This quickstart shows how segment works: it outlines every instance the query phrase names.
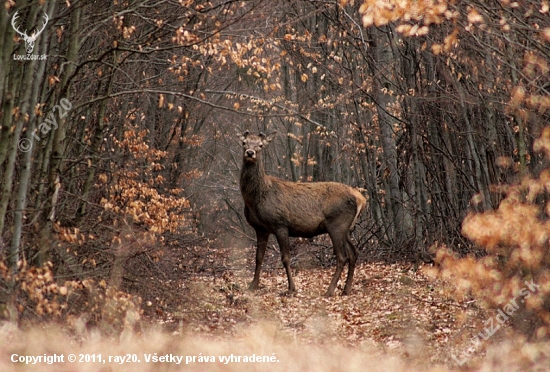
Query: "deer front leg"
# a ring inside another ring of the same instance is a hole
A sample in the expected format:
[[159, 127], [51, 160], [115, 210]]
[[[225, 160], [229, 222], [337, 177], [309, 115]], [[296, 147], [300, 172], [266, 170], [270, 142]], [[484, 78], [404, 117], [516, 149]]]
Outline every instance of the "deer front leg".
[[256, 258], [256, 262], [254, 278], [252, 282], [249, 287], [250, 290], [255, 290], [258, 288], [259, 284], [261, 269], [268, 241], [269, 235], [271, 234], [256, 230], [257, 242]]
[[292, 278], [290, 267], [290, 246], [288, 230], [286, 229], [280, 229], [275, 233], [279, 246], [281, 253], [281, 259], [287, 275], [288, 281], [288, 289], [290, 293], [296, 291], [294, 282]]

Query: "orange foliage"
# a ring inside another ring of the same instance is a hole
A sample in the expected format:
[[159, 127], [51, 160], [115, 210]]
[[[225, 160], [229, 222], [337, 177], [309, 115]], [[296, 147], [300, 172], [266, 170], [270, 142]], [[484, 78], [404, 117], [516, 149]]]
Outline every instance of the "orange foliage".
[[[140, 305], [141, 299], [111, 287], [103, 279], [98, 283], [91, 279], [81, 280], [72, 280], [59, 283], [54, 277], [52, 262], [47, 262], [41, 267], [29, 266], [26, 261], [18, 261], [18, 271], [16, 275], [4, 262], [0, 262], [0, 283], [10, 285], [11, 296], [0, 309], [0, 317], [5, 319], [18, 320], [29, 319], [33, 320], [40, 319], [41, 321], [67, 319], [71, 326], [78, 326], [77, 322], [81, 322], [99, 325], [104, 331], [119, 332], [122, 328], [134, 326], [139, 320], [141, 315]], [[79, 314], [76, 318], [73, 314]]]
[[[436, 260], [440, 265], [443, 276], [451, 278], [456, 282], [459, 294], [471, 293], [490, 308], [499, 309], [510, 301], [520, 296], [527, 283], [534, 283], [530, 286], [537, 289], [525, 297], [525, 307], [522, 311], [522, 318], [528, 320], [529, 326], [520, 330], [530, 335], [545, 336], [550, 332], [550, 259], [548, 254], [550, 223], [550, 204], [546, 200], [550, 191], [550, 171], [544, 170], [537, 178], [525, 177], [521, 183], [501, 188], [500, 192], [505, 192], [506, 196], [497, 209], [483, 213], [469, 213], [463, 223], [462, 233], [478, 245], [484, 248], [487, 255], [479, 259], [472, 257], [458, 258], [452, 251], [445, 247], [438, 249]], [[536, 151], [543, 151], [550, 156], [550, 128], [545, 128], [534, 146]]]
[[[110, 188], [108, 197], [102, 199], [101, 203], [105, 210], [110, 211], [120, 218], [130, 218], [131, 222], [146, 226], [149, 232], [153, 234], [161, 234], [167, 231], [174, 232], [186, 223], [182, 211], [189, 208], [189, 200], [178, 196], [184, 191], [180, 189], [161, 189], [165, 178], [156, 173], [164, 168], [159, 162], [166, 156], [166, 152], [152, 148], [147, 144], [145, 138], [147, 131], [138, 131], [134, 129], [125, 131], [123, 141], [115, 140], [115, 144], [128, 158], [125, 162], [124, 167], [118, 168], [112, 176], [113, 181]], [[159, 189], [165, 192], [159, 192]]]

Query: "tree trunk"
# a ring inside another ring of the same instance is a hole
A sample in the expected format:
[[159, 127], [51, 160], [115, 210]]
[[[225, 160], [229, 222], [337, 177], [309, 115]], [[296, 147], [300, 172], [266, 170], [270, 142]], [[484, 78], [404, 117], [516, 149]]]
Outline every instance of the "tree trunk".
[[394, 74], [392, 70], [394, 56], [391, 49], [390, 43], [392, 43], [393, 34], [390, 26], [386, 26], [381, 28], [373, 30], [375, 75], [374, 84], [374, 95], [376, 100], [379, 125], [379, 129], [382, 148], [387, 177], [389, 193], [388, 198], [388, 208], [389, 214], [392, 218], [392, 228], [389, 235], [396, 246], [405, 239], [404, 232], [404, 217], [403, 202], [400, 191], [399, 184], [400, 178], [397, 163], [397, 149], [393, 126], [395, 122], [389, 111], [391, 105], [395, 103], [395, 98], [388, 92], [395, 91], [396, 84], [391, 79]]

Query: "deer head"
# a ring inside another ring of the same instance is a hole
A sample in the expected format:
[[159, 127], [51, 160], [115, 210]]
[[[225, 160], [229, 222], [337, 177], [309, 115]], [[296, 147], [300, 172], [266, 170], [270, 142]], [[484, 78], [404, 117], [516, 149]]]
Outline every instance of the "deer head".
[[16, 33], [20, 35], [24, 39], [26, 47], [27, 54], [32, 54], [33, 50], [34, 50], [35, 42], [38, 37], [43, 31], [48, 23], [49, 19], [48, 15], [45, 12], [44, 17], [44, 23], [41, 29], [33, 32], [30, 36], [26, 34], [26, 29], [25, 32], [21, 32], [18, 28], [15, 23], [18, 17], [18, 11], [16, 11], [12, 18], [11, 24]]
[[248, 130], [243, 133], [241, 137], [244, 152], [243, 157], [244, 161], [248, 163], [255, 163], [257, 159], [258, 155], [265, 146], [275, 138], [277, 131], [267, 135], [261, 132], [257, 135], [251, 135]]

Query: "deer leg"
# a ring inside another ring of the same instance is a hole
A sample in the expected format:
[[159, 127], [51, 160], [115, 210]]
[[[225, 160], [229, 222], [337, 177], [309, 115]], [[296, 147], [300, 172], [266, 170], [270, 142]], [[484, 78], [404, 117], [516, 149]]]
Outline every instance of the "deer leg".
[[256, 264], [255, 269], [254, 278], [252, 282], [249, 287], [250, 290], [254, 290], [258, 288], [259, 284], [261, 268], [265, 254], [269, 236], [270, 234], [266, 232], [256, 230], [257, 241], [256, 260]]
[[356, 263], [358, 256], [358, 251], [352, 241], [349, 233], [348, 232], [346, 239], [348, 246], [348, 250], [349, 260], [348, 273], [345, 286], [343, 293], [345, 295], [349, 295], [351, 291], [352, 284], [354, 273]]
[[281, 253], [281, 259], [287, 275], [288, 281], [288, 288], [289, 292], [293, 292], [296, 290], [295, 287], [294, 281], [293, 281], [290, 269], [290, 246], [288, 230], [279, 230], [275, 233], [278, 242]]
[[334, 252], [336, 256], [337, 262], [337, 267], [328, 289], [324, 296], [330, 297], [334, 295], [337, 284], [342, 273], [344, 267], [348, 258], [346, 251], [346, 240], [345, 236], [340, 233], [341, 229], [336, 228], [330, 229], [328, 231], [332, 241], [333, 245]]

